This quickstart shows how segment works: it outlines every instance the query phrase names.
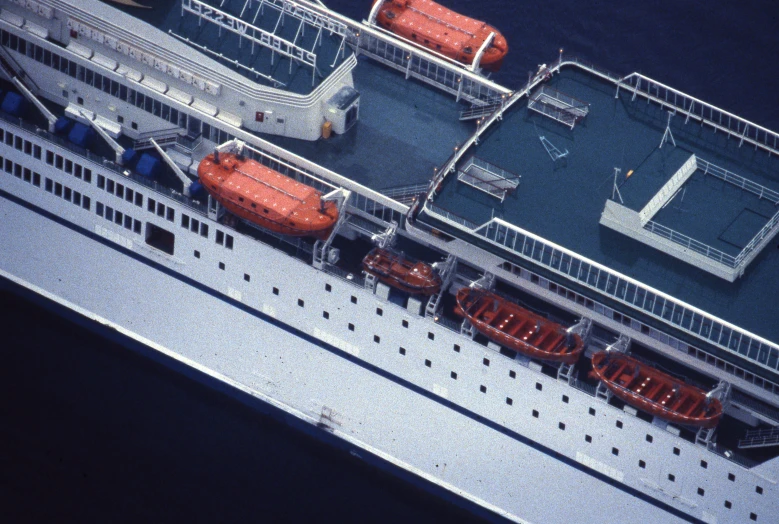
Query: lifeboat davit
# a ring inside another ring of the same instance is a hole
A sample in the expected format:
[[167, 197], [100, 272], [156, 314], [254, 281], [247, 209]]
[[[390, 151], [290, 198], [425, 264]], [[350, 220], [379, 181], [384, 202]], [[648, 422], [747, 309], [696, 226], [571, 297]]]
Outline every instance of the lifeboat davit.
[[619, 398], [628, 404], [665, 420], [684, 425], [708, 428], [715, 428], [723, 413], [723, 407], [719, 399], [707, 397], [706, 393], [698, 388], [684, 383], [627, 355], [614, 351], [600, 351], [593, 356], [592, 361], [593, 373]]
[[584, 350], [584, 343], [579, 335], [567, 332], [564, 327], [527, 310], [512, 302], [486, 290], [463, 287], [456, 295], [457, 304], [455, 313], [468, 319], [478, 331], [494, 342], [519, 352], [527, 356], [544, 360], [571, 364], [576, 362]]
[[320, 192], [261, 164], [257, 161], [230, 153], [219, 153], [216, 159], [214, 153], [205, 157], [201, 162], [198, 169], [199, 180], [208, 193], [229, 211], [239, 217], [275, 232], [292, 236], [312, 236], [322, 239], [326, 238], [337, 220], [339, 212], [335, 202], [322, 200]]
[[441, 278], [430, 265], [422, 262], [414, 262], [393, 251], [380, 248], [373, 248], [363, 260], [363, 269], [367, 272], [373, 274], [381, 281], [389, 285], [410, 293], [429, 296], [439, 292], [442, 284]]
[[472, 63], [478, 51], [490, 34], [494, 31], [495, 37], [482, 56], [479, 66], [489, 71], [498, 71], [508, 50], [507, 41], [502, 34], [493, 27], [481, 21], [464, 16], [450, 10], [431, 0], [386, 0], [377, 13], [376, 20], [380, 26], [416, 44], [468, 65]]

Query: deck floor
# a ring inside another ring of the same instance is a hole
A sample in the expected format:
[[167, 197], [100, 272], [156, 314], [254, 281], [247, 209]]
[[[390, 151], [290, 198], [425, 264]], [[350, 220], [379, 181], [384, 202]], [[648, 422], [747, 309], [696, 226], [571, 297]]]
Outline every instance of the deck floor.
[[473, 122], [459, 122], [459, 112], [467, 107], [455, 101], [455, 97], [432, 89], [414, 80], [406, 80], [402, 74], [362, 57], [353, 73], [355, 87], [361, 94], [359, 119], [355, 126], [342, 135], [335, 135], [330, 139], [310, 142], [269, 135], [260, 135], [265, 139], [368, 187], [377, 190], [427, 183], [432, 179], [435, 167], [442, 165], [453, 152], [455, 146], [462, 143], [474, 130]]
[[[734, 139], [676, 115], [670, 123], [676, 146], [669, 141], [659, 148], [668, 116], [659, 107], [624, 91], [615, 99], [615, 87], [577, 68], [568, 68], [551, 80], [552, 87], [591, 105], [588, 116], [573, 129], [529, 109], [524, 100], [508, 111], [498, 126], [482, 136], [481, 143], [464, 156], [463, 162], [472, 155], [522, 176], [518, 190], [502, 201], [457, 181], [457, 176], [448, 176], [435, 203], [477, 224], [499, 217], [773, 341], [779, 341], [779, 323], [775, 322], [777, 308], [769, 300], [779, 293], [779, 253], [774, 240], [747, 269], [745, 275], [732, 284], [663, 253], [599, 225], [599, 219], [606, 200], [612, 196], [615, 166], [622, 170], [617, 180], [626, 206], [639, 211], [692, 154], [773, 190], [779, 190], [779, 161]], [[777, 211], [777, 205], [697, 170], [675, 197], [653, 218], [657, 222], [735, 256]], [[567, 156], [553, 161], [540, 140], [542, 136]]]

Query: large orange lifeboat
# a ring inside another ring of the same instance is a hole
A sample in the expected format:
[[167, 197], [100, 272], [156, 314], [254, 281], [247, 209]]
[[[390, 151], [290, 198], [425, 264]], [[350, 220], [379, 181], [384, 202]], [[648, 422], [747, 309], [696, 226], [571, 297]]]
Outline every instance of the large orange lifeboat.
[[468, 319], [478, 331], [493, 341], [527, 356], [544, 360], [571, 364], [576, 362], [584, 350], [584, 342], [578, 334], [569, 333], [560, 325], [531, 312], [512, 302], [486, 290], [464, 287], [457, 292], [456, 299], [457, 303], [455, 313]]
[[380, 248], [374, 248], [363, 260], [363, 267], [366, 272], [373, 274], [384, 283], [410, 293], [426, 295], [432, 295], [440, 291], [442, 283], [441, 277], [435, 272], [431, 266], [422, 262], [415, 262], [396, 252]]
[[321, 239], [326, 238], [337, 220], [339, 212], [335, 202], [322, 200], [320, 191], [292, 179], [251, 159], [231, 153], [216, 153], [206, 156], [201, 162], [198, 169], [199, 180], [211, 196], [232, 213], [241, 218], [278, 233], [293, 236], [313, 236]]
[[450, 10], [431, 0], [386, 0], [377, 13], [376, 20], [380, 26], [416, 44], [468, 65], [472, 63], [478, 51], [492, 32], [496, 33], [495, 37], [482, 56], [479, 66], [489, 71], [498, 71], [508, 50], [506, 39], [493, 27], [481, 21], [464, 16]]
[[674, 378], [625, 354], [615, 351], [601, 351], [592, 356], [592, 373], [598, 378], [619, 398], [627, 403], [662, 419], [685, 425], [708, 428], [715, 428], [723, 413], [723, 406], [718, 398], [708, 398], [704, 391]]

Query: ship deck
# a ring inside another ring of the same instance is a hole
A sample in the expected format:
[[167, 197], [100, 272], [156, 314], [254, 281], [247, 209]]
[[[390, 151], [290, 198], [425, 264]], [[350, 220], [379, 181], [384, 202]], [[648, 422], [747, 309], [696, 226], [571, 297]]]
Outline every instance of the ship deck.
[[441, 166], [454, 151], [454, 147], [463, 142], [474, 130], [472, 122], [459, 121], [459, 112], [467, 107], [456, 102], [454, 97], [433, 89], [414, 80], [407, 80], [399, 73], [368, 59], [361, 58], [353, 73], [354, 87], [360, 92], [361, 98], [358, 123], [344, 135], [335, 135], [329, 139], [310, 142], [271, 135], [259, 135], [267, 140], [350, 179], [380, 192], [418, 185], [427, 185], [434, 175], [434, 168]]
[[[519, 187], [502, 200], [459, 181], [456, 172], [448, 176], [434, 204], [479, 225], [496, 216], [770, 340], [779, 342], [779, 326], [775, 321], [776, 308], [771, 299], [779, 294], [779, 254], [774, 240], [754, 259], [742, 277], [731, 283], [599, 224], [600, 216], [613, 191], [615, 167], [622, 169], [616, 180], [625, 206], [638, 212], [692, 155], [775, 191], [779, 190], [779, 160], [736, 139], [678, 115], [671, 118], [671, 130], [676, 146], [669, 140], [660, 148], [667, 122], [667, 113], [657, 105], [623, 90], [617, 99], [613, 85], [579, 68], [565, 68], [547, 85], [588, 104], [590, 113], [572, 129], [530, 109], [524, 99], [504, 113], [503, 120], [488, 130], [460, 162], [459, 170], [471, 155], [521, 177]], [[667, 204], [654, 215], [654, 221], [735, 257], [777, 210], [774, 203], [697, 170]], [[554, 161], [540, 140], [542, 136], [565, 156]]]
[[[319, 40], [317, 28], [287, 14], [282, 16], [280, 11], [272, 5], [265, 5], [257, 0], [226, 0], [222, 2], [202, 0], [214, 10], [203, 21], [196, 15], [182, 9], [182, 0], [161, 0], [154, 3], [153, 9], [137, 9], [114, 4], [110, 5], [126, 12], [166, 33], [189, 39], [193, 47], [251, 80], [260, 84], [275, 87], [298, 94], [308, 94], [354, 53], [348, 46], [341, 46], [342, 38], [323, 29]], [[317, 74], [313, 75], [311, 66], [283, 56], [267, 47], [256, 45], [252, 46], [252, 42], [207, 20], [221, 19], [224, 23], [227, 19], [221, 12], [236, 19], [236, 30], [252, 33], [240, 24], [252, 25], [296, 45], [303, 50], [315, 53]]]

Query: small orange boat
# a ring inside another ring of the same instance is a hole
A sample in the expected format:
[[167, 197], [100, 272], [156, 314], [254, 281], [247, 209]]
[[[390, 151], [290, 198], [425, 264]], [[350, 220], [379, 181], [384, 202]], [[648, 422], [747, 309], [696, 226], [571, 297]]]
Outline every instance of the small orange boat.
[[601, 351], [592, 356], [592, 374], [598, 378], [619, 398], [627, 403], [662, 419], [684, 425], [708, 428], [715, 428], [723, 413], [723, 407], [719, 399], [707, 397], [706, 393], [698, 388], [684, 383], [625, 354], [614, 351]]
[[456, 299], [457, 303], [455, 313], [468, 319], [478, 331], [493, 341], [527, 356], [544, 360], [571, 364], [576, 362], [584, 350], [584, 342], [578, 334], [569, 333], [560, 325], [531, 312], [512, 302], [486, 290], [464, 287], [457, 292]]
[[338, 218], [338, 209], [335, 202], [322, 200], [320, 192], [261, 164], [257, 161], [230, 153], [219, 153], [206, 156], [201, 162], [198, 169], [199, 180], [211, 196], [232, 213], [239, 217], [272, 231], [291, 236], [311, 236], [322, 239], [326, 238]]
[[492, 32], [496, 33], [495, 37], [482, 56], [479, 66], [489, 71], [498, 71], [508, 50], [508, 45], [502, 34], [493, 27], [481, 21], [464, 16], [450, 10], [431, 0], [386, 0], [377, 13], [376, 20], [380, 26], [408, 40], [455, 60], [468, 65], [472, 63], [478, 51]]
[[414, 262], [393, 251], [380, 248], [373, 248], [363, 260], [363, 267], [366, 272], [373, 274], [384, 283], [410, 293], [429, 296], [439, 292], [442, 284], [442, 279], [433, 269], [430, 265], [422, 262]]

